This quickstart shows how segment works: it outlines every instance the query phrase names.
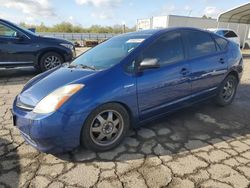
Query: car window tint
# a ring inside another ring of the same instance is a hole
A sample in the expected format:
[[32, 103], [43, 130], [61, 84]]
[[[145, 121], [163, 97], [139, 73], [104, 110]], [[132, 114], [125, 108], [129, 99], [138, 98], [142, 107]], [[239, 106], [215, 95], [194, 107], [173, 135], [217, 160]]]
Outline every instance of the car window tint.
[[0, 24], [0, 36], [9, 37], [14, 37], [16, 33], [16, 31], [10, 28], [5, 26], [5, 25]]
[[170, 32], [172, 33], [168, 33], [158, 39], [148, 48], [144, 51], [143, 55], [143, 59], [154, 59], [154, 58], [158, 59], [160, 64], [163, 65], [175, 62], [180, 61], [184, 59], [184, 53], [183, 46], [180, 33], [174, 32]]
[[188, 30], [190, 31], [185, 31], [184, 34], [188, 43], [189, 47], [189, 54], [191, 58], [195, 58], [211, 54], [215, 52], [216, 52], [216, 47], [215, 43], [211, 37], [209, 33], [198, 31], [194, 31]]
[[221, 36], [225, 36], [224, 35], [223, 31], [219, 30], [215, 32], [217, 34]]
[[229, 42], [225, 39], [219, 36], [215, 35], [213, 35], [213, 39], [214, 38], [216, 42], [219, 47], [219, 51], [223, 51], [226, 50], [228, 43]]
[[224, 30], [226, 31], [223, 31], [225, 37], [228, 38], [233, 38], [237, 37], [236, 33], [232, 31]]

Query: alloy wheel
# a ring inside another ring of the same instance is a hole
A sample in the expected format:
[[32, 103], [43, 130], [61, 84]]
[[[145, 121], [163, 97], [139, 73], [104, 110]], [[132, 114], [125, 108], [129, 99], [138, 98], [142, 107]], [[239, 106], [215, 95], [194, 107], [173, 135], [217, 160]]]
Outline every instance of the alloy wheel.
[[121, 135], [123, 131], [124, 127], [124, 121], [121, 115], [121, 114], [114, 110], [107, 110], [100, 113], [96, 116], [92, 122], [90, 129], [90, 136], [94, 143], [100, 146], [107, 146], [111, 145], [117, 141]]
[[222, 93], [222, 97], [225, 102], [226, 102], [230, 101], [233, 97], [236, 89], [235, 87], [235, 83], [234, 80], [231, 79], [227, 81], [223, 88]]
[[62, 62], [61, 61], [58, 57], [54, 56], [48, 56], [44, 61], [44, 66], [46, 69], [47, 70], [51, 69], [60, 65], [61, 65]]

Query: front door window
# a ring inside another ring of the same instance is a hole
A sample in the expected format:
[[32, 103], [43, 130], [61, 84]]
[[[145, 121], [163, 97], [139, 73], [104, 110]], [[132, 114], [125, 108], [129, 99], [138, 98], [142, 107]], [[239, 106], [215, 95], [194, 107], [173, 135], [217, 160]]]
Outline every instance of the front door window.
[[17, 32], [14, 30], [2, 24], [0, 24], [0, 37], [15, 37]]

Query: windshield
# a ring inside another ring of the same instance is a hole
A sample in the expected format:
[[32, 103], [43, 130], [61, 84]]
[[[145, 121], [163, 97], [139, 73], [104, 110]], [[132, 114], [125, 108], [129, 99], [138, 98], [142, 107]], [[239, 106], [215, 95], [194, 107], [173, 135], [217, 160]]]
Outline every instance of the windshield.
[[99, 70], [102, 69], [106, 69], [111, 67], [119, 63], [129, 54], [145, 40], [150, 35], [121, 35], [123, 36], [118, 36], [110, 39], [105, 42], [102, 43], [86, 52], [72, 62], [71, 66], [84, 65], [90, 67], [92, 67]]

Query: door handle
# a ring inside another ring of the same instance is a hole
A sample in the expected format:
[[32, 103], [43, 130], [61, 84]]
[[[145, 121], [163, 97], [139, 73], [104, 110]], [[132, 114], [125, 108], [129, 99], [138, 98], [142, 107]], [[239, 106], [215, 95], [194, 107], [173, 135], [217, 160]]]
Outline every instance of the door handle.
[[186, 68], [182, 68], [180, 73], [184, 76], [188, 75], [189, 74], [189, 70]]
[[225, 63], [224, 58], [220, 58], [219, 63], [224, 64]]

